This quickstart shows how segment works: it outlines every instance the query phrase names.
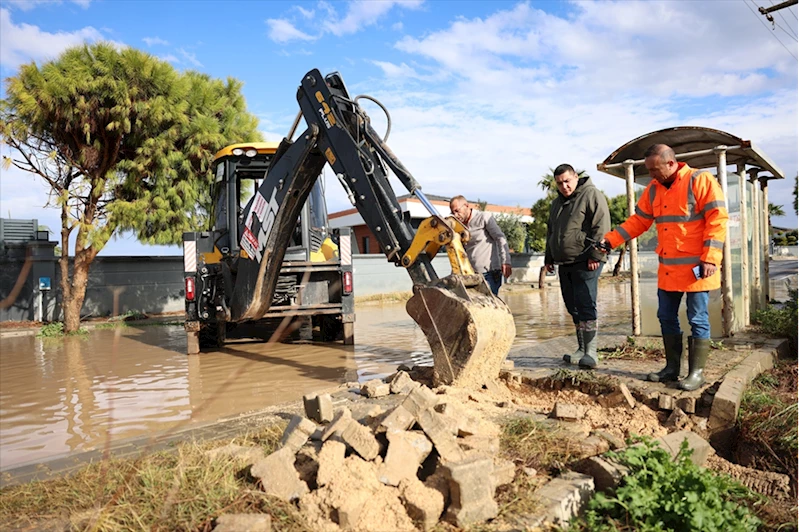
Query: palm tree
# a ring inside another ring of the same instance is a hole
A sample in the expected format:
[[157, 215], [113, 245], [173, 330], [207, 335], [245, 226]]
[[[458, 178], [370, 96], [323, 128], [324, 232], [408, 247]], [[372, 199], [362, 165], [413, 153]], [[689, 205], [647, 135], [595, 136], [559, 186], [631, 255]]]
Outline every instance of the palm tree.
[[[541, 179], [537, 185], [549, 195], [552, 194], [553, 195], [557, 193], [557, 186], [555, 182], [554, 173], [554, 169], [550, 168], [549, 167], [549, 171], [543, 175]], [[589, 177], [585, 170], [576, 170], [578, 178]]]
[[771, 226], [771, 216], [785, 216], [784, 210], [782, 206], [771, 203], [769, 203], [768, 206], [769, 226]]

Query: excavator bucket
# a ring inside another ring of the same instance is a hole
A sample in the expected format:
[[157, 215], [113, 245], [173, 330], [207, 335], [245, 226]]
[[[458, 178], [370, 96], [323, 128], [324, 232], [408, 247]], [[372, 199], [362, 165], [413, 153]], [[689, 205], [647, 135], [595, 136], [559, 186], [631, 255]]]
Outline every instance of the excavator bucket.
[[406, 304], [406, 310], [424, 332], [431, 347], [434, 363], [434, 383], [467, 388], [478, 388], [497, 377], [515, 336], [515, 324], [509, 308], [501, 299], [493, 295], [481, 275], [453, 275], [437, 280], [432, 286], [417, 287], [413, 296]]

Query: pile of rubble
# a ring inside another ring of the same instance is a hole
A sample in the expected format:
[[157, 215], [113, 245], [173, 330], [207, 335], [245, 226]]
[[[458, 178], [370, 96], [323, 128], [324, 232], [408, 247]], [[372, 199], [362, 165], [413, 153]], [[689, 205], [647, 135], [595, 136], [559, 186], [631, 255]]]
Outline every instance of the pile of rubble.
[[398, 530], [431, 529], [442, 517], [459, 528], [495, 518], [499, 510], [493, 496], [497, 487], [512, 482], [516, 470], [512, 462], [498, 458], [500, 428], [464, 403], [455, 389], [444, 387], [433, 390], [411, 379], [407, 372], [399, 371], [385, 381], [373, 380], [362, 385], [361, 394], [372, 398], [396, 394], [404, 396], [396, 407], [385, 409], [376, 404], [363, 419], [356, 419], [347, 407], [334, 409], [330, 394], [306, 396], [304, 402], [307, 417], [294, 416], [285, 430], [279, 450], [254, 462], [250, 471], [266, 493], [287, 501], [298, 501], [301, 512], [313, 530]]

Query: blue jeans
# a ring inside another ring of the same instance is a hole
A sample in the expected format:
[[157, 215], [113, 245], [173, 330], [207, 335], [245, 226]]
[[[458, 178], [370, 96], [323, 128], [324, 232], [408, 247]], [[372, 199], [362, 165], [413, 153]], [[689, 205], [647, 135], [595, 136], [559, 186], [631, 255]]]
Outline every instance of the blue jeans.
[[502, 270], [492, 270], [487, 272], [483, 273], [483, 275], [486, 280], [489, 287], [494, 295], [498, 295], [499, 290], [502, 284]]
[[587, 261], [565, 265], [559, 265], [558, 269], [561, 291], [564, 303], [575, 325], [581, 322], [598, 320], [596, 307], [598, 280], [604, 265], [601, 261], [599, 267], [593, 271], [589, 271]]
[[[692, 336], [696, 339], [710, 339], [710, 327], [708, 309], [709, 292], [687, 292], [686, 300], [688, 321], [691, 327]], [[662, 335], [678, 335], [682, 334], [678, 317], [678, 311], [684, 292], [675, 292], [658, 289], [658, 310], [657, 315], [661, 325]]]

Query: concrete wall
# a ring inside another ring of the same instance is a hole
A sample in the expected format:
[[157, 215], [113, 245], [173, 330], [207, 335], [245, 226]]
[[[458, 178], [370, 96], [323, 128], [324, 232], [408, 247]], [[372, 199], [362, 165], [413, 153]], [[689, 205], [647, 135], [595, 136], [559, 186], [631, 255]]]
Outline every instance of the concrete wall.
[[797, 257], [798, 253], [797, 251], [799, 248], [796, 246], [774, 246], [772, 256], [780, 256]]

